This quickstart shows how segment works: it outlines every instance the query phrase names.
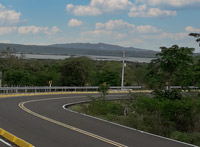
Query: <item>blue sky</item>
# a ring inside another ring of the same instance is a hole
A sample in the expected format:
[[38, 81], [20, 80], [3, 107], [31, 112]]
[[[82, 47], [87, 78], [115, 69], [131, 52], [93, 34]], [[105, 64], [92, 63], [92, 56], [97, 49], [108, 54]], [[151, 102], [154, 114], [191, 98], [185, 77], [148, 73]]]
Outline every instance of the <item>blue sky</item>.
[[0, 42], [3, 43], [31, 44], [38, 45], [46, 45], [58, 43], [75, 43], [79, 42], [84, 43], [97, 43], [101, 42], [129, 47], [134, 47], [154, 50], [158, 51], [160, 46], [164, 46], [169, 47], [177, 43], [179, 46], [192, 47], [196, 48], [196, 52], [200, 52], [200, 48], [193, 38], [188, 36], [189, 33], [194, 32], [200, 33], [200, 0], [0, 0]]

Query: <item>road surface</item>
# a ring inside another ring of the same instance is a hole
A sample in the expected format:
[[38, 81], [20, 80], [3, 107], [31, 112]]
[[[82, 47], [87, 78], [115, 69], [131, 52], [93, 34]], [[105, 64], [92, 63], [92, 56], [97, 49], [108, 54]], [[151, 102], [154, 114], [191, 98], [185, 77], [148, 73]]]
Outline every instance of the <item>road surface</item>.
[[[61, 107], [65, 104], [86, 100], [88, 100], [87, 94], [67, 94], [65, 95], [53, 95], [31, 96], [22, 96], [6, 98], [0, 98], [0, 127], [32, 144], [36, 147], [112, 147], [114, 146], [123, 147], [127, 146], [132, 147], [188, 147], [192, 145], [190, 145], [170, 140], [145, 133], [136, 130], [130, 129], [116, 125], [92, 118], [68, 111], [65, 110]], [[109, 98], [122, 98], [125, 96], [118, 94], [114, 94], [109, 96]]]

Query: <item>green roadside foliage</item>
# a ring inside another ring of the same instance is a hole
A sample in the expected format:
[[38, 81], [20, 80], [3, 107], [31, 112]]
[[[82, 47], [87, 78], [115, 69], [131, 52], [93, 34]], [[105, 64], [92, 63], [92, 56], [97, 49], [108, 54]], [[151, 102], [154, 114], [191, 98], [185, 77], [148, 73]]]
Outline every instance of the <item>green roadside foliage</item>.
[[157, 57], [156, 59], [152, 60], [148, 67], [148, 72], [146, 78], [148, 82], [150, 88], [157, 89], [164, 89], [166, 85], [167, 82], [169, 87], [173, 85], [184, 86], [188, 86], [193, 85], [193, 82], [192, 67], [194, 63], [193, 53], [194, 49], [192, 48], [182, 47], [176, 46], [178, 45], [173, 45], [171, 48], [161, 47], [161, 52], [156, 55]]
[[81, 58], [70, 58], [65, 60], [62, 65], [60, 69], [61, 75], [61, 85], [66, 86], [84, 86], [93, 85], [94, 78], [96, 73], [96, 70], [94, 65], [94, 61], [88, 58], [84, 57], [79, 57]]
[[87, 113], [93, 115], [109, 115], [107, 114], [112, 115], [122, 115], [123, 113], [123, 108], [121, 104], [122, 103], [116, 102], [107, 101], [103, 98], [96, 98], [98, 99], [93, 99], [90, 103], [87, 108]]
[[100, 84], [98, 89], [101, 94], [101, 97], [105, 98], [105, 95], [109, 94], [108, 93], [109, 85], [105, 82], [102, 84]]
[[200, 145], [199, 139], [200, 135], [200, 98], [198, 97], [194, 98], [190, 97], [184, 97], [181, 99], [173, 99], [175, 100], [167, 99], [158, 99], [153, 96], [149, 97], [142, 94], [138, 95], [139, 94], [132, 94], [128, 100], [124, 100], [106, 101], [105, 98], [91, 98], [92, 101], [90, 103], [84, 104], [78, 106], [79, 112], [84, 113], [95, 116], [124, 125], [141, 130], [155, 134], [167, 137], [181, 141], [193, 144]]
[[131, 117], [126, 119], [128, 120], [127, 125], [129, 125], [135, 128], [139, 129], [156, 134], [176, 139], [186, 142], [198, 145], [200, 145], [200, 141], [196, 138], [199, 138], [200, 130], [200, 123], [199, 125], [200, 119], [200, 99], [198, 98], [184, 97], [183, 99], [179, 100], [160, 99], [152, 98], [140, 98], [133, 101], [129, 113]]

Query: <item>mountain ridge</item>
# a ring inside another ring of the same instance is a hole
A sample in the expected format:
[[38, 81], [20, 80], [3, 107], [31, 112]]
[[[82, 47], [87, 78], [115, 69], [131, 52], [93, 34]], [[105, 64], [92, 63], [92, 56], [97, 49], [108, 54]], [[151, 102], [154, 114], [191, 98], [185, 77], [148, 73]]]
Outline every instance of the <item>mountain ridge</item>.
[[109, 44], [103, 43], [100, 42], [100, 43], [93, 44], [89, 43], [73, 43], [57, 44], [48, 45], [51, 47], [57, 47], [68, 48], [72, 48], [87, 49], [85, 48], [90, 49], [104, 49], [119, 50], [132, 50], [139, 51], [143, 50], [147, 51], [151, 51], [153, 50], [141, 49], [133, 47], [121, 47], [123, 46]]
[[69, 55], [88, 55], [107, 56], [122, 56], [122, 51], [126, 51], [126, 56], [131, 57], [141, 57], [150, 58], [155, 57], [155, 54], [158, 53], [158, 52], [150, 50], [142, 49], [131, 47], [123, 47], [121, 46], [108, 44], [102, 43], [93, 44], [89, 43], [70, 43], [62, 44], [42, 45], [28, 45], [18, 44], [4, 43], [0, 43], [0, 51], [4, 50], [8, 47], [11, 49], [17, 49], [15, 50], [19, 53], [23, 53], [42, 54], [50, 54]]

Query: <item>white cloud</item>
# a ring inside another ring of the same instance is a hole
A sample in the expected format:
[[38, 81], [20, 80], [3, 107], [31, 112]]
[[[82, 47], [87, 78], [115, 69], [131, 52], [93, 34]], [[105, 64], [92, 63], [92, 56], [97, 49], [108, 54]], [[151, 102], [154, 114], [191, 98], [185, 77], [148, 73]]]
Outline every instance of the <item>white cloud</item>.
[[[95, 29], [93, 30], [88, 31], [84, 32], [81, 33], [82, 38], [90, 40], [101, 40], [113, 42], [120, 42], [124, 44], [134, 43], [141, 44], [143, 39], [144, 38], [139, 38], [144, 34], [150, 34], [148, 33], [154, 34], [158, 34], [162, 33], [162, 31], [151, 25], [137, 26], [134, 24], [129, 23], [120, 19], [118, 20], [110, 20], [104, 23], [99, 22], [95, 24]], [[130, 38], [132, 38], [131, 40], [130, 42]]]
[[105, 27], [105, 24], [98, 22], [97, 24], [96, 22], [95, 28], [97, 29], [101, 29]]
[[82, 5], [75, 6], [71, 4], [69, 4], [66, 6], [66, 10], [69, 12], [72, 12], [74, 15], [79, 16], [93, 16], [100, 15], [104, 13], [110, 13], [119, 11], [126, 10], [134, 5], [131, 1], [127, 0], [91, 0], [90, 4], [86, 6], [80, 6]]
[[172, 7], [174, 8], [178, 8], [190, 6], [193, 6], [197, 4], [200, 6], [200, 0], [136, 0], [132, 2], [131, 0], [91, 0], [89, 4], [87, 5], [76, 5], [70, 4], [66, 5], [66, 9], [68, 12], [72, 12], [74, 15], [79, 16], [95, 16], [100, 15], [106, 13], [112, 13], [116, 12], [118, 13], [121, 11], [129, 11], [128, 16], [131, 17], [151, 17], [170, 16], [174, 16], [177, 14], [176, 10], [167, 10], [166, 8]]
[[132, 11], [128, 13], [129, 17], [153, 17], [168, 16], [174, 16], [176, 15], [176, 11], [164, 10], [162, 10], [158, 8], [151, 8], [147, 11], [143, 11], [136, 9], [136, 11]]
[[82, 36], [86, 36], [92, 38], [101, 38], [102, 40], [102, 36], [105, 40], [105, 38], [114, 39], [121, 39], [125, 37], [127, 35], [123, 33], [114, 32], [106, 30], [93, 30], [95, 31], [91, 31], [83, 32], [81, 34]]
[[148, 38], [155, 40], [162, 40], [166, 39], [179, 40], [183, 39], [187, 37], [188, 37], [188, 33], [184, 33], [180, 32], [181, 33], [176, 33], [162, 32], [164, 33], [153, 35], [143, 35], [143, 38], [150, 39]]
[[136, 28], [139, 33], [157, 33], [161, 31], [161, 30], [158, 29], [154, 27], [149, 25], [144, 25], [146, 26], [137, 26], [137, 28]]
[[56, 32], [60, 32], [59, 28], [55, 26], [53, 26], [53, 27], [49, 29], [45, 32], [44, 33], [48, 35], [52, 35], [58, 33]]
[[172, 16], [176, 15], [176, 11], [162, 10], [158, 8], [150, 8], [148, 13], [147, 14], [147, 15], [152, 16]]
[[90, 16], [94, 16], [102, 14], [102, 12], [97, 8], [89, 6], [75, 6], [73, 11], [74, 15], [79, 16], [87, 16], [85, 15]]
[[56, 26], [53, 26], [53, 27], [49, 29], [48, 27], [42, 27], [30, 26], [26, 26], [18, 27], [14, 26], [12, 27], [0, 27], [0, 35], [11, 34], [9, 33], [17, 32], [17, 33], [22, 35], [23, 33], [23, 35], [30, 34], [36, 34], [43, 33], [47, 35], [51, 35], [56, 33], [60, 31], [59, 30]]
[[145, 3], [143, 2], [147, 3], [152, 6], [157, 6], [162, 5], [176, 7], [182, 7], [189, 6], [197, 4], [200, 4], [200, 0], [138, 0], [135, 2], [141, 2]]
[[83, 23], [83, 22], [76, 19], [72, 19], [68, 22], [68, 26], [71, 27], [77, 27], [82, 25]]
[[173, 39], [178, 40], [182, 39], [188, 36], [188, 34], [186, 33], [162, 33], [161, 36], [161, 38], [169, 38]]
[[116, 39], [121, 39], [126, 37], [127, 35], [123, 33], [115, 33], [113, 34]]
[[140, 11], [144, 11], [148, 8], [147, 7], [144, 3], [143, 5], [138, 6], [137, 10]]
[[134, 5], [130, 10], [131, 12], [136, 11], [137, 11], [141, 12], [142, 10], [142, 12], [146, 10], [147, 9], [147, 5], [145, 4], [141, 5], [138, 6]]
[[42, 31], [47, 31], [48, 29], [48, 27], [43, 27], [29, 26], [23, 26], [18, 28], [18, 33], [21, 34], [37, 34], [41, 32]]
[[[163, 30], [150, 25], [140, 25], [138, 26], [134, 24], [129, 23], [120, 19], [121, 20], [110, 20], [104, 23], [100, 22], [96, 23], [95, 28], [95, 30], [84, 32], [81, 33], [82, 38], [90, 40], [102, 40], [119, 43], [119, 44], [127, 46], [129, 45], [133, 46], [137, 45], [145, 47], [148, 46], [152, 46], [151, 42], [154, 41], [154, 44], [157, 44], [159, 48], [161, 42], [184, 42], [184, 40], [188, 38], [188, 33], [183, 31], [184, 32], [172, 33], [168, 32], [164, 32]], [[192, 27], [193, 30], [196, 29]], [[140, 10], [143, 11], [143, 9]]]
[[18, 33], [23, 35], [30, 34], [36, 34], [43, 33], [47, 35], [51, 35], [56, 33], [60, 30], [55, 26], [53, 26], [53, 27], [49, 29], [48, 27], [44, 27], [30, 26], [23, 26], [18, 28]]
[[121, 29], [125, 28], [134, 29], [135, 25], [133, 24], [131, 24], [120, 19], [121, 20], [110, 20], [104, 24], [102, 23], [96, 23], [96, 29], [104, 29], [108, 30]]
[[0, 25], [12, 25], [20, 22], [20, 18], [21, 14], [20, 12], [17, 12], [14, 10], [7, 9], [4, 5], [0, 4]]
[[74, 5], [72, 4], [68, 4], [67, 6], [66, 4], [66, 9], [67, 11], [71, 11], [74, 7]]
[[3, 35], [12, 33], [17, 30], [17, 27], [0, 27], [0, 35]]
[[95, 25], [96, 30], [105, 30], [119, 32], [123, 31], [124, 32], [130, 32], [147, 33], [157, 33], [162, 31], [160, 30], [155, 27], [150, 25], [136, 26], [134, 25], [136, 24], [132, 24], [124, 21], [120, 19], [121, 20], [110, 20], [105, 23], [100, 23], [100, 22]]
[[115, 11], [124, 10], [131, 6], [132, 4], [132, 2], [128, 0], [92, 0], [90, 4], [90, 6], [94, 7], [99, 8], [106, 12], [111, 12]]
[[95, 37], [95, 38], [105, 36], [111, 36], [112, 34], [112, 32], [111, 31], [99, 30], [93, 30], [95, 31], [90, 31], [82, 32], [81, 35], [84, 36], [88, 36], [92, 38]]
[[[177, 8], [189, 7], [194, 6], [200, 6], [200, 0], [136, 0], [134, 1], [135, 6], [132, 7], [129, 11], [130, 11], [128, 15], [131, 17], [152, 17], [169, 16], [174, 16], [178, 13], [176, 12]], [[166, 8], [171, 9], [171, 10], [166, 10]], [[172, 12], [172, 7], [174, 9]]]
[[195, 28], [191, 26], [188, 26], [184, 29], [188, 32], [193, 33], [200, 33], [200, 28], [198, 29], [199, 28]]
[[[95, 16], [100, 15], [106, 13], [112, 13], [116, 12], [118, 13], [121, 11], [129, 11], [128, 16], [131, 17], [150, 17], [169, 16], [174, 16], [176, 15], [176, 11], [167, 10], [156, 7], [152, 8], [152, 6], [169, 5], [175, 6], [184, 5], [190, 4], [190, 1], [182, 0], [137, 0], [133, 2], [129, 0], [91, 0], [89, 4], [84, 6], [85, 5], [77, 5], [69, 4], [66, 6], [66, 10], [73, 13], [74, 15], [79, 16]], [[200, 0], [192, 0], [191, 4], [199, 2]]]

